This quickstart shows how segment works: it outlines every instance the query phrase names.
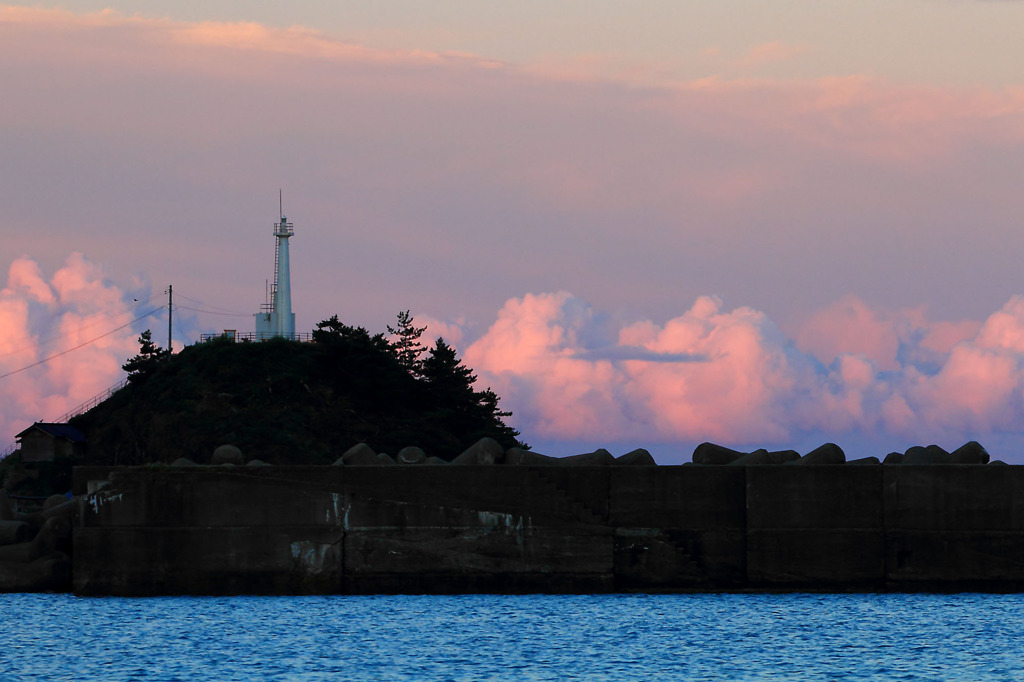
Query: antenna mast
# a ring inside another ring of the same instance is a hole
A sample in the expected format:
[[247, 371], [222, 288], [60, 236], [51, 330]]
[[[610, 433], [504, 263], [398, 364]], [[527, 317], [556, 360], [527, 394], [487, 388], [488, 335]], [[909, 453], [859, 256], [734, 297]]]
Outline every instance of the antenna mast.
[[172, 352], [172, 331], [173, 309], [173, 285], [169, 285], [168, 290], [168, 352]]

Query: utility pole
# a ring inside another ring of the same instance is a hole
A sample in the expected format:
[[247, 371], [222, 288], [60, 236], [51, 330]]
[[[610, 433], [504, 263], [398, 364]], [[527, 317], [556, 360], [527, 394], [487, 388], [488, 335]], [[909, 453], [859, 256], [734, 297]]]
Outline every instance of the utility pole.
[[172, 347], [172, 330], [173, 308], [173, 285], [168, 285], [168, 344], [167, 348], [169, 353], [173, 352]]

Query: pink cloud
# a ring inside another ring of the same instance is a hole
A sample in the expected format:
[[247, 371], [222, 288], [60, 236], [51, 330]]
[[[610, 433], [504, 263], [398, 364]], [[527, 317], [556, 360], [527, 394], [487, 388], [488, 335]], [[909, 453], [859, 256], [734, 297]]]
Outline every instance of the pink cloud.
[[829, 364], [843, 353], [859, 354], [873, 361], [878, 368], [885, 370], [898, 368], [897, 354], [899, 347], [899, 336], [896, 324], [890, 319], [884, 319], [879, 311], [873, 310], [855, 296], [847, 296], [814, 314], [798, 331], [794, 340], [801, 351], [812, 354], [824, 363]]
[[1012, 353], [1024, 353], [1024, 297], [1018, 295], [1011, 298], [1009, 302], [999, 311], [991, 315], [983, 324], [976, 339], [976, 345], [981, 348]]
[[780, 335], [761, 313], [744, 308], [725, 313], [714, 298], [701, 297], [688, 312], [660, 327], [646, 322], [621, 329], [619, 340], [627, 345], [593, 346], [586, 339], [598, 337], [595, 314], [588, 305], [565, 292], [554, 294], [534, 294], [508, 301], [487, 333], [467, 348], [464, 358], [502, 395], [520, 394], [516, 409], [525, 411], [542, 436], [581, 439], [636, 437], [685, 438], [704, 432], [722, 438], [744, 438], [768, 434], [775, 439], [786, 435], [772, 406], [774, 394], [791, 384]]
[[56, 300], [54, 294], [48, 283], [44, 280], [38, 263], [26, 257], [22, 257], [14, 261], [9, 268], [7, 291], [11, 293], [21, 293], [29, 299], [46, 304], [53, 304]]
[[439, 337], [444, 339], [447, 344], [457, 349], [461, 347], [465, 336], [465, 328], [466, 322], [464, 318], [453, 320], [440, 320], [428, 315], [418, 314], [414, 316], [414, 324], [418, 327], [427, 327], [421, 337], [421, 342], [424, 346], [429, 348]]
[[[0, 293], [0, 374], [10, 374], [3, 378], [4, 389], [0, 394], [0, 443], [10, 441], [16, 433], [37, 420], [52, 420], [114, 384], [123, 374], [120, 365], [138, 349], [135, 340], [137, 332], [127, 328], [89, 343], [112, 329], [128, 324], [135, 316], [126, 303], [124, 292], [106, 278], [103, 269], [76, 252], [47, 281], [37, 262], [25, 257], [13, 261], [8, 272], [8, 284]], [[56, 356], [37, 366], [18, 371], [52, 356]], [[59, 354], [82, 344], [88, 344], [63, 355]]]
[[[734, 446], [788, 447], [808, 434], [841, 442], [844, 437], [873, 437], [915, 442], [958, 442], [1017, 432], [1024, 438], [1024, 298], [1015, 296], [981, 323], [929, 322], [920, 309], [891, 313], [850, 297], [822, 309], [801, 330], [803, 341], [790, 341], [764, 313], [749, 307], [726, 309], [719, 297], [699, 296], [685, 312], [662, 323], [646, 320], [619, 325], [568, 292], [530, 294], [507, 301], [488, 330], [473, 342], [466, 339], [467, 321], [444, 322], [421, 314], [416, 321], [464, 348], [464, 359], [479, 375], [480, 385], [495, 389], [527, 440], [648, 444], [711, 440]], [[123, 290], [108, 280], [103, 269], [76, 252], [48, 279], [33, 260], [21, 257], [9, 267], [8, 286], [0, 291], [0, 373], [9, 372], [91, 339], [132, 319]], [[0, 427], [9, 437], [35, 419], [51, 419], [111, 385], [121, 375], [120, 364], [135, 351], [135, 333], [127, 329], [28, 371], [8, 376], [0, 407]]]
[[466, 348], [465, 359], [484, 383], [492, 385], [515, 413], [514, 421], [525, 434], [550, 441], [661, 443], [710, 440], [738, 446], [749, 444], [788, 447], [809, 433], [839, 441], [845, 437], [960, 443], [1008, 431], [1024, 438], [1024, 300], [1016, 296], [979, 326], [973, 322], [928, 322], [920, 309], [895, 313], [874, 309], [850, 296], [817, 313], [802, 330], [802, 342], [790, 342], [762, 312], [742, 307], [727, 311], [716, 297], [699, 297], [687, 312], [660, 325], [646, 320], [623, 326], [609, 339], [603, 316], [566, 292], [531, 295], [507, 301], [490, 330]]
[[901, 365], [900, 352], [913, 354], [913, 359], [920, 360], [948, 353], [956, 344], [974, 337], [982, 324], [972, 320], [948, 321], [931, 321], [923, 308], [896, 310], [873, 308], [855, 296], [849, 295], [817, 311], [795, 329], [793, 338], [797, 348], [827, 365], [843, 354], [859, 355], [871, 361], [879, 371], [897, 371]]
[[980, 322], [973, 320], [962, 320], [958, 321], [937, 321], [929, 324], [925, 335], [921, 340], [921, 347], [927, 350], [943, 353], [947, 353], [957, 344], [975, 337], [981, 326]]
[[[458, 52], [435, 52], [420, 50], [378, 49], [337, 40], [319, 31], [301, 26], [274, 28], [253, 22], [188, 22], [146, 17], [139, 15], [127, 16], [111, 9], [89, 13], [78, 13], [65, 10], [0, 6], [0, 23], [26, 31], [58, 32], [63, 34], [104, 35], [109, 38], [112, 31], [118, 31], [124, 46], [137, 47], [137, 41], [144, 40], [148, 45], [150, 54], [155, 47], [180, 46], [222, 48], [244, 52], [259, 52], [323, 60], [334, 60], [386, 63], [439, 63], [446, 60], [475, 62], [486, 68], [494, 65], [493, 61]], [[118, 48], [115, 42], [110, 47], [115, 52]], [[145, 51], [138, 56], [145, 57]]]

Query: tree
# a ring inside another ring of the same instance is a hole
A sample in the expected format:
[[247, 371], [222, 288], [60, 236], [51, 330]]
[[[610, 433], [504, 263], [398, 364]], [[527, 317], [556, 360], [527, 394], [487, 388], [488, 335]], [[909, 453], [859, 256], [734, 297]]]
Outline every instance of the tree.
[[519, 432], [505, 424], [503, 418], [511, 416], [511, 412], [501, 411], [498, 406], [499, 398], [492, 390], [477, 391], [474, 387], [477, 378], [469, 367], [463, 365], [455, 350], [439, 337], [422, 362], [422, 375], [429, 387], [435, 405], [440, 406], [434, 416], [444, 412], [448, 428], [453, 432], [470, 438], [472, 442], [485, 435], [493, 437], [507, 447], [522, 445], [518, 440]]
[[312, 341], [330, 347], [357, 347], [372, 352], [394, 355], [394, 350], [383, 334], [379, 333], [371, 336], [368, 330], [362, 327], [352, 327], [340, 322], [336, 314], [326, 320], [317, 323], [316, 328], [312, 333]]
[[448, 345], [442, 337], [438, 337], [434, 346], [429, 351], [428, 356], [421, 364], [421, 374], [429, 383], [437, 395], [446, 403], [449, 399], [455, 404], [473, 400], [475, 396], [473, 385], [477, 378], [457, 357], [455, 349]]
[[161, 348], [152, 341], [151, 332], [148, 328], [139, 336], [140, 353], [127, 361], [122, 367], [128, 374], [129, 382], [137, 383], [152, 374], [156, 369], [170, 354], [169, 350]]
[[419, 341], [427, 326], [419, 327], [415, 326], [409, 310], [397, 313], [397, 327], [387, 326], [388, 333], [397, 338], [392, 344], [400, 364], [404, 367], [414, 376], [421, 376], [421, 363], [420, 356], [427, 350]]
[[[172, 356], [155, 345], [149, 332], [140, 337], [141, 353], [124, 364], [133, 377], [131, 385], [76, 419], [75, 425], [89, 436], [89, 461], [95, 464], [141, 464], [153, 461], [171, 461], [185, 453], [210, 453], [217, 445], [232, 442], [249, 455], [276, 464], [317, 464], [330, 462], [355, 442], [368, 442], [376, 451], [395, 452], [408, 445], [417, 445], [443, 459], [451, 459], [484, 436], [494, 438], [506, 448], [519, 445], [516, 432], [504, 424], [495, 393], [477, 390], [475, 373], [461, 362], [455, 350], [441, 339], [419, 355], [422, 375], [414, 376], [399, 360], [392, 337], [345, 324], [335, 316], [316, 325], [313, 344], [277, 339], [251, 344], [237, 343], [221, 338], [187, 347]], [[418, 329], [409, 316], [407, 326]]]
[[341, 339], [343, 333], [351, 328], [341, 323], [337, 315], [333, 316], [316, 324], [316, 328], [312, 333], [312, 341], [319, 343], [328, 343], [335, 342]]

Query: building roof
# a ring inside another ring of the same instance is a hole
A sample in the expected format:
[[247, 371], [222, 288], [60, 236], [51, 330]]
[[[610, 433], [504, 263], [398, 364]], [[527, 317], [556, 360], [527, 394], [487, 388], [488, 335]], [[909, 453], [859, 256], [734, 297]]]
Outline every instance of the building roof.
[[78, 429], [65, 423], [54, 423], [36, 422], [31, 426], [16, 435], [16, 438], [20, 439], [24, 436], [32, 431], [37, 429], [55, 438], [62, 438], [79, 443], [87, 441], [85, 435]]

